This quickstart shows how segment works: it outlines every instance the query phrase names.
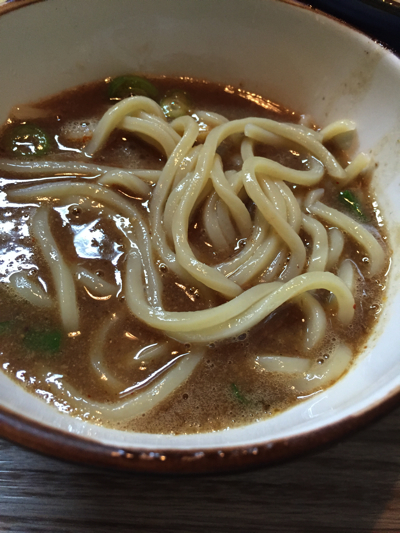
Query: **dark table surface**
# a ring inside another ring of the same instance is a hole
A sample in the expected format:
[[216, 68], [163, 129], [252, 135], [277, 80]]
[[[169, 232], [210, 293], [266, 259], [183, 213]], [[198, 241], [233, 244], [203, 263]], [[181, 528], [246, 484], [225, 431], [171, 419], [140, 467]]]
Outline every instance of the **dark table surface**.
[[394, 51], [400, 54], [400, 3], [395, 0], [299, 0], [303, 3], [325, 12], [346, 22], [370, 36], [386, 45]]
[[97, 469], [44, 457], [0, 439], [0, 532], [80, 533], [116, 531], [120, 533], [131, 532], [281, 532], [375, 533], [400, 532], [400, 407], [381, 420], [327, 449], [283, 464], [251, 471], [226, 475], [184, 476], [177, 477], [135, 474]]

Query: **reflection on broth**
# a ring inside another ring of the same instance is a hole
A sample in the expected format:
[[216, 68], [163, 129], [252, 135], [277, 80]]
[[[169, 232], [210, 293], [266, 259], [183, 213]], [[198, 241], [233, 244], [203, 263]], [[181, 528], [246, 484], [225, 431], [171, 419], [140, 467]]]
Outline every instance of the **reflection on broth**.
[[307, 116], [299, 116], [259, 96], [237, 89], [193, 81], [122, 76], [67, 91], [40, 103], [13, 108], [1, 135], [0, 292], [3, 304], [0, 309], [1, 363], [7, 373], [60, 410], [108, 426], [137, 431], [168, 433], [189, 433], [233, 427], [269, 417], [335, 382], [347, 371], [364, 344], [380, 311], [388, 262], [383, 224], [368, 187], [372, 163], [366, 154], [348, 156], [356, 143], [355, 123], [344, 119], [317, 131]]

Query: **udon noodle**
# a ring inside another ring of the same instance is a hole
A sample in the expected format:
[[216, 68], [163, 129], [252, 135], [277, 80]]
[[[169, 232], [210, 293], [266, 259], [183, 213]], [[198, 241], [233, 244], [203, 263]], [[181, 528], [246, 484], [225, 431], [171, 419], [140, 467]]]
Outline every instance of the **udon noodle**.
[[[28, 316], [60, 317], [58, 327], [30, 330], [3, 311], [0, 332], [13, 375], [22, 359], [28, 370], [21, 381], [64, 411], [107, 424], [142, 430], [174, 431], [176, 427], [132, 422], [143, 414], [170, 409], [179, 412], [176, 401], [191, 395], [199, 374], [207, 423], [181, 422], [178, 431], [197, 431], [234, 425], [244, 417], [230, 415], [236, 401], [246, 420], [269, 415], [339, 379], [349, 368], [365, 337], [362, 325], [369, 329], [375, 312], [362, 310], [362, 296], [367, 292], [378, 307], [388, 255], [363, 186], [373, 165], [368, 155], [360, 152], [348, 165], [340, 147], [355, 135], [355, 125], [351, 120], [339, 120], [320, 130], [305, 124], [270, 116], [242, 116], [230, 119], [220, 113], [191, 104], [174, 118], [152, 97], [140, 94], [111, 101], [101, 116], [89, 117], [77, 133], [68, 121], [62, 121], [57, 142], [65, 151], [45, 148], [45, 155], [17, 158], [18, 146], [32, 142], [26, 137], [0, 159], [5, 210], [25, 215], [25, 236], [34, 242], [26, 262], [3, 271], [3, 300], [28, 309]], [[213, 383], [209, 391], [201, 368], [214, 366], [209, 357], [214, 349], [225, 362], [235, 357], [243, 363], [243, 372], [256, 375], [254, 398], [250, 378], [227, 378], [224, 391], [216, 393]], [[118, 164], [106, 155], [117, 134], [127, 143], [148, 148], [156, 164]], [[100, 255], [103, 267], [97, 270], [95, 262], [81, 260], [94, 241], [86, 242], [86, 252], [79, 252], [78, 231], [109, 237]], [[263, 326], [286, 312], [289, 323], [276, 333], [293, 344], [256, 341]], [[63, 372], [70, 361], [69, 349], [89, 362], [74, 383], [74, 371]], [[227, 397], [229, 414], [212, 422], [217, 394]], [[260, 399], [269, 382], [278, 396], [276, 405]], [[133, 346], [109, 349], [116, 332]], [[354, 190], [365, 196], [363, 213], [356, 205]], [[6, 141], [16, 120], [12, 115], [2, 134]], [[87, 330], [94, 303], [102, 310]], [[34, 116], [47, 113], [46, 106], [37, 106]], [[177, 297], [169, 295], [172, 285], [185, 297]], [[87, 309], [81, 301], [85, 298], [91, 302]], [[132, 327], [145, 328], [138, 335]]]

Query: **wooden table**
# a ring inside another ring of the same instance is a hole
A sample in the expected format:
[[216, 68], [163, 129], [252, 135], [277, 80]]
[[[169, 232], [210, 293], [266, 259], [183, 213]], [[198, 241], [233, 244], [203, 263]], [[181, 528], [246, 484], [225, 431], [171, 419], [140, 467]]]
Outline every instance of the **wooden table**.
[[364, 532], [369, 533], [400, 532], [400, 407], [383, 419], [330, 448], [284, 464], [248, 472], [225, 475], [183, 476], [179, 477], [129, 474], [92, 468], [44, 457], [0, 439], [0, 532], [74, 532], [78, 533], [107, 532], [208, 532], [275, 532], [321, 532], [337, 533]]

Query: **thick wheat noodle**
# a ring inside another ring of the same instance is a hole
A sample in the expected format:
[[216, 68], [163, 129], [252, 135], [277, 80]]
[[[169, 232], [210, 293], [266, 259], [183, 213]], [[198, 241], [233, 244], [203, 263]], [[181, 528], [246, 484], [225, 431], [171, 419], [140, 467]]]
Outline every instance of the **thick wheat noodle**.
[[250, 157], [254, 157], [254, 144], [253, 140], [247, 137], [244, 137], [241, 144], [240, 149], [241, 156], [243, 161]]
[[288, 213], [286, 204], [284, 199], [280, 191], [273, 180], [269, 179], [266, 175], [261, 175], [261, 173], [258, 177], [259, 179], [258, 183], [266, 197], [279, 214], [285, 221], [289, 223], [288, 218]]
[[326, 191], [322, 188], [318, 188], [320, 189], [314, 189], [309, 191], [306, 195], [303, 202], [304, 206], [304, 210], [309, 212], [310, 214], [310, 208], [314, 203], [322, 198], [325, 192]]
[[340, 266], [339, 266], [337, 274], [343, 281], [348, 287], [353, 294], [355, 293], [355, 288], [356, 282], [355, 275], [355, 271], [352, 260], [348, 258], [341, 262]]
[[352, 359], [352, 351], [346, 344], [338, 344], [328, 358], [322, 365], [315, 361], [304, 374], [299, 374], [293, 381], [293, 385], [299, 390], [303, 392], [307, 392], [314, 389], [325, 388], [328, 384], [338, 380], [349, 367]]
[[346, 133], [354, 133], [356, 130], [356, 122], [346, 119], [342, 119], [331, 123], [327, 126], [318, 132], [320, 133], [321, 141], [325, 143], [330, 140], [339, 135]]
[[253, 255], [229, 277], [242, 286], [248, 283], [258, 275], [270, 265], [281, 249], [281, 241], [276, 235], [272, 235], [264, 241]]
[[[250, 230], [253, 230], [253, 224], [249, 213], [243, 203], [241, 198], [243, 189], [242, 176], [240, 172], [230, 171], [223, 173], [221, 167], [221, 172], [223, 175], [223, 180], [227, 188], [229, 187], [228, 195], [223, 194], [229, 204], [218, 198], [215, 190], [209, 196], [205, 203], [203, 210], [203, 217], [206, 233], [216, 249], [223, 250], [228, 248], [228, 242], [232, 250], [236, 242], [238, 236], [230, 216], [227, 210], [228, 206], [231, 202], [229, 195], [233, 194], [243, 207], [246, 213], [245, 217], [249, 219], [251, 224]], [[239, 210], [235, 209], [229, 210], [233, 216], [236, 226], [244, 228], [244, 224], [248, 224], [241, 219], [241, 207]]]
[[144, 268], [144, 274], [147, 297], [151, 305], [156, 308], [162, 308], [162, 297], [163, 289], [161, 280], [154, 256], [154, 251], [149, 238], [149, 229], [143, 220], [139, 218], [139, 222], [137, 225], [138, 230], [135, 231], [136, 242], [130, 241], [131, 250], [137, 244], [141, 255]]
[[360, 152], [345, 169], [346, 174], [346, 178], [340, 183], [342, 188], [346, 186], [357, 177], [369, 169], [371, 165], [371, 158], [367, 154]]
[[[149, 114], [145, 112], [141, 112], [138, 114], [138, 118], [144, 119], [157, 125], [170, 136], [173, 140], [175, 144], [179, 143], [181, 139], [181, 135], [177, 132], [174, 126], [174, 122], [170, 123], [166, 122], [165, 118], [161, 118], [157, 116]], [[175, 123], [181, 119], [187, 117], [180, 117], [180, 119], [176, 119]]]
[[[311, 165], [316, 165], [320, 168], [319, 172], [321, 172], [321, 167], [320, 162], [324, 165], [329, 175], [337, 179], [344, 179], [346, 175], [344, 170], [333, 155], [323, 146], [319, 139], [318, 133], [310, 129], [300, 125], [290, 124], [284, 124], [268, 119], [253, 119], [251, 122], [251, 131], [254, 132], [258, 126], [263, 129], [281, 136], [298, 144], [309, 151], [312, 155], [316, 157], [318, 161], [311, 160]], [[301, 171], [295, 171], [291, 176], [302, 175], [296, 173]], [[310, 172], [315, 169], [315, 167]]]
[[146, 300], [142, 280], [142, 259], [138, 250], [132, 249], [128, 255], [127, 260], [125, 285], [126, 289], [126, 300], [128, 306], [134, 314], [147, 324], [155, 328], [170, 332], [175, 331], [183, 331], [194, 328], [200, 329], [208, 326], [209, 320], [223, 320], [228, 316], [234, 316], [240, 312], [242, 308], [251, 305], [252, 301], [257, 301], [278, 286], [276, 285], [263, 285], [261, 294], [257, 287], [253, 287], [241, 294], [242, 298], [238, 300], [237, 298], [229, 301], [217, 307], [193, 312], [172, 312], [154, 308], [150, 306]]
[[237, 233], [233, 224], [227, 207], [224, 201], [219, 198], [218, 194], [214, 190], [208, 197], [205, 202], [203, 210], [203, 218], [204, 228], [207, 236], [213, 245], [215, 250], [222, 251], [228, 250], [230, 247], [232, 250], [236, 242]]
[[[292, 183], [307, 186], [312, 186], [318, 183], [324, 175], [324, 167], [321, 162], [311, 156], [308, 163], [309, 169], [307, 170], [299, 170], [291, 169], [275, 161], [263, 158], [264, 160], [264, 165], [263, 172], [271, 178], [284, 179]], [[270, 144], [270, 136], [274, 134], [252, 125], [248, 125], [245, 129], [245, 134], [250, 136], [253, 140]], [[250, 156], [250, 151], [245, 155]], [[284, 141], [285, 145], [287, 142], [285, 139]]]
[[187, 380], [194, 370], [202, 358], [202, 352], [198, 352], [182, 357], [169, 371], [164, 373], [155, 383], [129, 396], [125, 399], [111, 403], [96, 402], [79, 392], [68, 383], [63, 382], [63, 386], [66, 392], [66, 400], [72, 408], [78, 409], [97, 418], [100, 416], [106, 417], [109, 421], [119, 421], [128, 420], [147, 412], [169, 396], [173, 391]]
[[56, 292], [62, 323], [66, 331], [71, 332], [79, 330], [79, 311], [76, 296], [75, 286], [72, 274], [68, 266], [65, 262], [51, 232], [49, 221], [49, 208], [42, 207], [37, 210], [32, 220], [32, 228], [37, 244], [41, 251], [50, 269]]
[[53, 304], [52, 300], [48, 294], [44, 290], [39, 283], [35, 282], [31, 279], [26, 271], [23, 271], [12, 274], [9, 279], [10, 287], [12, 287], [18, 296], [34, 305], [38, 307], [47, 308], [51, 307]]
[[149, 184], [144, 182], [136, 176], [121, 170], [105, 171], [102, 177], [97, 182], [108, 186], [115, 186], [120, 187], [134, 194], [138, 195], [142, 197], [146, 197], [150, 194], [151, 188]]
[[310, 210], [313, 214], [334, 225], [339, 228], [350, 236], [366, 249], [370, 259], [370, 275], [373, 276], [382, 270], [385, 258], [382, 247], [369, 231], [362, 226], [363, 225], [350, 217], [333, 208], [329, 207], [318, 201], [311, 206]]
[[196, 114], [201, 121], [210, 126], [215, 127], [228, 122], [228, 119], [222, 115], [214, 112], [212, 112], [201, 110], [197, 110]]
[[124, 120], [126, 116], [133, 115], [144, 111], [159, 117], [165, 119], [162, 109], [155, 102], [148, 98], [139, 96], [134, 96], [120, 101], [109, 109], [103, 116], [97, 125], [92, 138], [85, 150], [85, 152], [88, 156], [92, 156], [97, 151], [101, 148], [108, 138], [111, 132]]
[[173, 218], [180, 204], [184, 192], [192, 178], [194, 172], [189, 172], [186, 177], [181, 180], [174, 188], [171, 192], [166, 202], [163, 215], [163, 224], [164, 230], [167, 236], [173, 243], [172, 226]]
[[109, 345], [105, 342], [110, 332], [110, 331], [117, 321], [117, 317], [113, 314], [102, 322], [101, 326], [96, 330], [94, 336], [93, 334], [94, 339], [91, 344], [89, 354], [90, 363], [94, 373], [105, 385], [109, 386], [111, 390], [116, 390], [120, 391], [123, 387], [123, 383], [114, 377], [104, 363], [104, 354], [105, 346]]
[[282, 217], [286, 220], [296, 233], [298, 233], [301, 227], [302, 221], [302, 214], [297, 200], [288, 186], [282, 180], [272, 180], [264, 176], [258, 181], [263, 191]]
[[154, 245], [158, 248], [160, 257], [175, 273], [181, 277], [185, 277], [185, 271], [182, 267], [176, 260], [175, 253], [170, 247], [167, 241], [167, 237], [168, 231], [163, 224], [163, 220], [165, 205], [170, 195], [171, 189], [177, 170], [191, 148], [197, 137], [198, 131], [198, 126], [192, 118], [188, 117], [183, 117], [174, 121], [174, 126], [183, 130], [182, 138], [175, 148], [171, 156], [168, 160], [161, 174], [151, 200], [150, 207], [150, 225], [153, 233]]
[[209, 133], [211, 129], [226, 123], [229, 122], [227, 118], [222, 116], [217, 113], [209, 112], [201, 110], [197, 110], [193, 116], [199, 124], [199, 134], [197, 140], [199, 143], [203, 143]]
[[[192, 181], [188, 185], [182, 196], [179, 215], [174, 217], [172, 227], [175, 249], [178, 260], [197, 280], [201, 281], [218, 292], [229, 298], [237, 296], [241, 291], [240, 287], [226, 278], [215, 269], [197, 260], [192, 251], [188, 242], [188, 230], [189, 220], [197, 198], [207, 183], [213, 165], [215, 152], [219, 144], [230, 135], [243, 132], [247, 124], [253, 123], [297, 142], [305, 147], [310, 149], [313, 154], [321, 158], [326, 165], [329, 172], [333, 177], [340, 178], [344, 177], [344, 172], [333, 156], [311, 135], [307, 135], [303, 129], [286, 124], [280, 124], [268, 119], [251, 118], [235, 120], [217, 127], [209, 133], [200, 153]], [[292, 251], [295, 244], [296, 251], [295, 256], [286, 272], [287, 279], [295, 269], [300, 272], [305, 259], [301, 263], [301, 255], [305, 256], [304, 247], [302, 252], [298, 246], [300, 239], [285, 232], [290, 241], [288, 244]], [[280, 223], [281, 234], [284, 229]], [[291, 175], [291, 171], [287, 168], [287, 172]], [[248, 159], [244, 162], [246, 166]]]
[[[233, 250], [237, 240], [237, 232], [230, 216], [230, 212], [225, 203], [216, 196], [215, 211], [216, 218], [216, 222], [221, 230], [222, 234], [226, 240], [228, 250]], [[212, 233], [213, 229], [211, 226], [210, 230]]]
[[249, 196], [256, 204], [265, 218], [271, 225], [284, 242], [289, 247], [291, 254], [289, 264], [285, 273], [287, 279], [302, 272], [305, 263], [306, 257], [304, 245], [298, 234], [294, 231], [288, 223], [276, 210], [270, 201], [263, 192], [257, 180], [257, 167], [259, 158], [252, 158], [246, 160], [243, 165], [244, 183], [247, 192]]
[[301, 308], [304, 313], [306, 321], [305, 323], [306, 327], [305, 348], [307, 351], [312, 349], [320, 344], [324, 338], [326, 332], [327, 322], [325, 311], [321, 305], [316, 299], [316, 298], [309, 293], [305, 293], [300, 296], [297, 299]]
[[258, 209], [256, 209], [254, 218], [252, 235], [250, 235], [245, 244], [235, 257], [218, 265], [217, 268], [227, 276], [231, 276], [235, 272], [257, 251], [264, 241], [269, 229], [269, 225]]
[[240, 199], [226, 178], [223, 170], [221, 158], [216, 154], [211, 172], [211, 177], [215, 191], [222, 200], [223, 200], [230, 211], [233, 219], [237, 226], [241, 237], [248, 237], [252, 230], [252, 223], [250, 215], [244, 203]]
[[[296, 296], [310, 290], [323, 288], [334, 293], [338, 299], [338, 319], [344, 323], [349, 323], [354, 313], [354, 299], [350, 292], [342, 281], [331, 273], [309, 273], [298, 276], [285, 284], [279, 284], [279, 288], [274, 284], [263, 284], [252, 287], [236, 298], [217, 307], [193, 312], [170, 312], [149, 307], [144, 298], [144, 292], [140, 293], [142, 270], [140, 255], [132, 249], [128, 255], [127, 261], [126, 284], [126, 297], [127, 303], [133, 313], [150, 326], [169, 332], [179, 332], [196, 331], [207, 330], [248, 313], [246, 320], [241, 319], [241, 327], [245, 330], [254, 325], [283, 303]], [[234, 331], [233, 327], [222, 333], [224, 338]], [[195, 342], [201, 342], [197, 334]]]
[[232, 133], [228, 126], [223, 125], [218, 127], [209, 134], [205, 142], [199, 155], [195, 171], [191, 180], [184, 189], [180, 204], [180, 209], [173, 218], [172, 225], [172, 231], [177, 258], [181, 265], [196, 279], [204, 283], [209, 287], [229, 298], [233, 298], [242, 292], [242, 289], [236, 284], [228, 279], [216, 269], [205, 264], [196, 259], [188, 241], [188, 230], [189, 220], [197, 199], [207, 184], [213, 163], [216, 146], [214, 147], [209, 140], [211, 136], [221, 128], [227, 128], [226, 137]]
[[229, 244], [220, 224], [218, 219], [217, 210], [218, 196], [215, 192], [210, 195], [204, 206], [203, 213], [203, 223], [205, 231], [213, 246], [216, 250], [225, 251], [229, 249]]
[[328, 243], [329, 241], [328, 259], [325, 268], [327, 270], [331, 270], [338, 262], [343, 250], [344, 246], [344, 237], [342, 232], [336, 227], [333, 227], [328, 230]]
[[312, 237], [312, 252], [309, 261], [308, 270], [309, 272], [316, 271], [325, 271], [329, 253], [328, 240], [328, 235], [324, 226], [318, 221], [307, 215], [303, 215], [303, 229]]
[[[251, 141], [251, 145], [254, 142], [260, 142], [267, 145], [272, 146], [278, 149], [288, 149], [294, 146], [298, 147], [297, 145], [285, 138], [265, 130], [264, 130], [258, 126], [248, 124], [245, 131], [247, 136], [244, 140]], [[245, 148], [245, 154], [249, 156], [253, 156], [255, 154], [250, 152], [251, 147], [249, 143]], [[244, 160], [247, 157], [243, 157]]]
[[316, 388], [325, 388], [329, 383], [338, 379], [349, 367], [351, 363], [352, 353], [349, 347], [344, 344], [339, 344], [322, 364], [304, 358], [272, 355], [261, 355], [256, 358], [256, 363], [268, 372], [276, 372], [288, 374], [293, 374], [291, 382], [296, 389], [304, 393]]
[[191, 148], [190, 149], [187, 154], [183, 159], [178, 169], [176, 170], [172, 188], [173, 189], [189, 174], [187, 173], [193, 172], [196, 164], [199, 153], [201, 149], [201, 145], [198, 145]]
[[[179, 208], [181, 199], [193, 176], [193, 172], [189, 172], [188, 174], [171, 192], [165, 206], [163, 221], [163, 226], [168, 239], [173, 243], [172, 225], [174, 216]], [[195, 211], [213, 194], [211, 182], [208, 183], [198, 198], [195, 205]], [[186, 277], [188, 274], [186, 271]]]
[[230, 248], [232, 251], [237, 241], [237, 231], [232, 221], [231, 214], [229, 209], [226, 203], [220, 199], [218, 199], [216, 207], [217, 219], [223, 233], [229, 244]]
[[114, 295], [118, 292], [118, 287], [114, 284], [108, 282], [102, 279], [99, 275], [95, 274], [80, 266], [77, 266], [72, 269], [78, 282], [82, 283], [85, 286], [94, 294], [102, 297], [110, 295]]
[[265, 282], [270, 282], [278, 278], [282, 272], [284, 268], [287, 258], [287, 248], [283, 246], [280, 250], [269, 266], [266, 270], [262, 275], [260, 281]]
[[129, 237], [129, 233], [125, 232], [130, 242], [138, 242], [142, 250], [149, 296], [155, 306], [160, 305], [162, 291], [160, 278], [153, 257], [153, 251], [149, 239], [149, 232], [147, 226], [139, 212], [129, 201], [125, 199], [119, 194], [101, 185], [88, 183], [84, 183], [68, 182], [63, 181], [55, 183], [48, 183], [23, 189], [15, 189], [8, 192], [9, 199], [19, 200], [28, 200], [46, 198], [65, 198], [72, 194], [76, 194], [85, 197], [89, 197], [104, 204], [113, 208], [115, 212], [128, 218], [134, 235], [133, 237]]
[[120, 124], [120, 128], [143, 136], [144, 140], [148, 142], [165, 153], [169, 158], [172, 153], [176, 145], [176, 143], [168, 131], [167, 131], [156, 122], [134, 117], [125, 117]]
[[310, 186], [320, 181], [324, 173], [324, 169], [322, 165], [318, 165], [319, 172], [315, 173], [315, 181], [309, 185], [306, 178], [307, 174], [314, 171], [308, 170], [297, 170], [286, 167], [274, 161], [261, 157], [253, 156], [255, 157], [248, 157], [244, 162], [244, 166], [250, 162], [248, 161], [254, 160], [254, 164], [257, 168], [258, 173], [268, 176], [268, 178], [278, 180], [283, 180], [290, 183]]
[[257, 357], [255, 362], [264, 370], [268, 372], [275, 372], [287, 374], [297, 374], [304, 373], [309, 370], [311, 363], [311, 359], [292, 356], [287, 356], [271, 354], [262, 354]]
[[[226, 251], [233, 250], [237, 241], [238, 234], [234, 224], [231, 218], [229, 210], [226, 205], [218, 196], [214, 191], [209, 197], [211, 202], [205, 202], [203, 221], [207, 220], [207, 226], [205, 226], [206, 236], [206, 240], [210, 240], [212, 243], [216, 242], [214, 236], [214, 232], [218, 231], [220, 235], [226, 242]], [[223, 251], [223, 247], [219, 248], [218, 244], [214, 246], [215, 251]], [[215, 228], [210, 222], [215, 219]], [[207, 216], [206, 210], [209, 211], [211, 216]]]
[[143, 257], [143, 254], [142, 255]]
[[156, 182], [161, 174], [160, 170], [151, 170], [139, 169], [131, 170], [117, 167], [71, 161], [32, 161], [26, 162], [2, 159], [0, 162], [0, 170], [12, 172], [17, 172], [22, 175], [27, 174], [39, 175], [51, 172], [60, 178], [68, 179], [72, 178], [70, 174], [82, 177], [88, 176], [90, 178], [97, 175], [102, 175], [108, 172], [123, 172], [149, 183]]
[[[118, 392], [121, 396], [127, 393], [132, 387], [126, 388], [122, 381], [116, 378], [111, 373], [104, 363], [104, 355], [105, 346], [108, 346], [106, 340], [113, 326], [118, 322], [117, 315], [113, 314], [105, 320], [104, 320], [99, 329], [94, 336], [94, 340], [91, 345], [89, 354], [91, 366], [95, 374], [114, 392]], [[151, 350], [147, 345], [144, 349], [139, 350], [132, 359], [131, 363], [140, 358], [141, 361], [151, 356], [153, 358], [167, 353], [167, 342], [154, 345]], [[162, 373], [175, 363], [172, 361], [165, 366], [157, 370], [154, 379], [157, 379], [157, 375]], [[145, 350], [146, 354], [142, 354]], [[133, 388], [137, 388], [135, 385]]]
[[[347, 324], [351, 321], [354, 314], [354, 299], [351, 293], [344, 283], [336, 276], [330, 273], [308, 273], [299, 276], [276, 289], [270, 294], [263, 299], [258, 301], [241, 314], [231, 320], [227, 320], [217, 325], [214, 325], [204, 329], [200, 332], [192, 331], [188, 333], [184, 332], [178, 334], [174, 334], [174, 337], [182, 342], [200, 342], [205, 343], [234, 337], [248, 331], [252, 327], [259, 323], [261, 319], [269, 314], [283, 303], [309, 290], [313, 290], [317, 288], [323, 288], [334, 293], [337, 299], [338, 304], [338, 318], [343, 324]], [[309, 282], [308, 276], [315, 276], [315, 285]], [[340, 305], [338, 296], [339, 292], [343, 305]], [[322, 280], [330, 281], [326, 284], [322, 284]], [[271, 282], [271, 286], [276, 285]], [[319, 277], [319, 283], [316, 282]]]
[[[190, 180], [192, 174], [190, 173], [172, 189], [168, 197], [163, 211], [162, 207], [163, 201], [162, 195], [165, 188], [160, 185], [161, 195], [154, 194], [151, 206], [154, 212], [154, 218], [150, 220], [153, 224], [153, 236], [154, 238], [153, 245], [161, 259], [168, 267], [168, 268], [183, 280], [192, 285], [196, 285], [202, 291], [203, 295], [213, 299], [207, 286], [192, 277], [180, 264], [177, 260], [174, 252], [168, 244], [168, 239], [172, 240], [172, 220], [174, 215], [179, 208], [179, 203], [185, 187]], [[201, 204], [208, 191], [208, 190], [198, 198], [198, 203]]]
[[284, 181], [277, 180], [275, 183], [285, 201], [288, 215], [287, 219], [289, 223], [296, 232], [300, 231], [302, 224], [302, 215], [299, 203], [297, 199], [294, 195], [292, 191], [286, 184]]
[[[117, 392], [121, 397], [134, 390], [141, 388], [137, 384], [127, 388], [122, 381], [116, 378], [111, 373], [104, 363], [104, 350], [107, 345], [106, 340], [112, 328], [118, 320], [117, 315], [113, 314], [101, 323], [101, 326], [94, 336], [94, 340], [91, 345], [89, 355], [91, 366], [95, 374], [110, 388], [113, 393]], [[147, 346], [143, 349], [138, 350], [130, 363], [139, 359], [141, 361], [167, 354], [167, 350], [168, 344], [165, 342], [156, 344], [151, 347]], [[150, 380], [150, 382], [157, 379], [163, 373], [171, 368], [176, 362], [176, 358], [159, 369], [144, 381]]]
[[[205, 279], [208, 278], [208, 286], [230, 298], [239, 295], [242, 289], [223, 276], [215, 269], [197, 260], [190, 247], [187, 234], [190, 216], [197, 198], [208, 180], [212, 167], [217, 146], [228, 136], [242, 132], [250, 122], [295, 141], [309, 149], [325, 163], [329, 172], [333, 177], [340, 178], [344, 177], [344, 172], [333, 156], [311, 135], [306, 134], [304, 129], [298, 128], [287, 124], [283, 125], [270, 120], [253, 118], [233, 121], [215, 128], [208, 136], [200, 153], [193, 178], [183, 194], [179, 216], [175, 216], [172, 224], [175, 249], [178, 260], [196, 279], [205, 283]], [[291, 234], [287, 229], [284, 221], [279, 220], [279, 228], [274, 227], [290, 248], [293, 256], [285, 273], [286, 278], [290, 277], [296, 269], [299, 273], [304, 265], [305, 257], [304, 248], [299, 237], [295, 233]], [[281, 170], [286, 168], [280, 165], [276, 164], [277, 177], [282, 178]], [[286, 169], [286, 175], [292, 177], [293, 173], [297, 174], [302, 171], [293, 171]], [[248, 193], [248, 175], [244, 172], [246, 189]], [[265, 158], [258, 158], [260, 166], [264, 164]], [[249, 159], [246, 159], [243, 166], [249, 168]], [[271, 209], [263, 209], [264, 216]]]

